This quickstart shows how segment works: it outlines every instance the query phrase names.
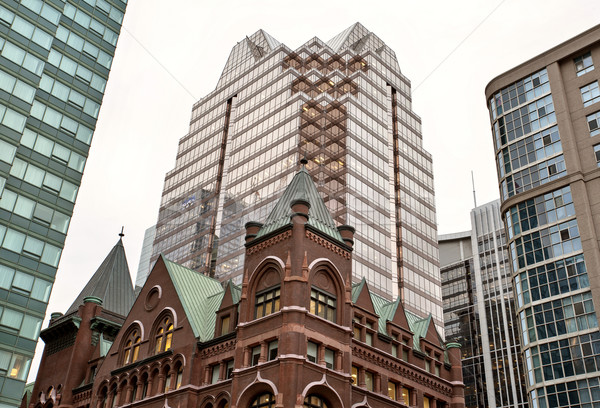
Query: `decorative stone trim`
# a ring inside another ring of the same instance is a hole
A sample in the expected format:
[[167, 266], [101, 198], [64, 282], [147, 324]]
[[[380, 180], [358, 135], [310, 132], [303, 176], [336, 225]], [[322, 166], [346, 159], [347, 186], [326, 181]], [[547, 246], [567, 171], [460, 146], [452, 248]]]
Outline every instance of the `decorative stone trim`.
[[427, 388], [449, 397], [452, 397], [452, 387], [444, 384], [432, 377], [434, 375], [428, 375], [409, 367], [404, 364], [400, 364], [387, 358], [381, 353], [374, 353], [357, 345], [354, 345], [352, 351], [353, 356], [357, 357], [362, 360], [369, 362], [385, 369], [399, 375], [400, 377], [408, 379], [419, 384], [423, 385]]
[[234, 351], [237, 341], [234, 339], [218, 344], [213, 346], [203, 349], [200, 354], [203, 359], [219, 355], [230, 351]]
[[319, 245], [324, 247], [328, 249], [338, 255], [348, 260], [350, 259], [350, 253], [326, 239], [310, 231], [306, 230], [306, 238], [310, 239]]
[[292, 230], [288, 230], [276, 236], [258, 244], [251, 247], [246, 250], [248, 255], [261, 251], [286, 239], [291, 238], [292, 234]]

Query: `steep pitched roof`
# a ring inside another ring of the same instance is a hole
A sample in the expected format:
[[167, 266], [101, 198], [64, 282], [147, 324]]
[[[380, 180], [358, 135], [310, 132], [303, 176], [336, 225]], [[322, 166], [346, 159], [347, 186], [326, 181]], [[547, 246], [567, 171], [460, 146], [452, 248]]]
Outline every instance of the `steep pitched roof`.
[[213, 338], [216, 318], [216, 313], [223, 297], [224, 290], [220, 282], [216, 280], [168, 260], [161, 255], [187, 317], [195, 336], [201, 341], [206, 341]]
[[256, 238], [259, 238], [287, 225], [291, 225], [290, 217], [291, 213], [291, 204], [293, 200], [301, 199], [310, 203], [309, 218], [307, 224], [315, 228], [330, 237], [338, 241], [343, 243], [343, 240], [329, 211], [319, 193], [311, 177], [303, 165], [290, 183], [266, 220], [264, 224], [257, 234]]
[[83, 304], [84, 298], [91, 296], [98, 297], [103, 301], [103, 309], [126, 317], [132, 306], [135, 299], [134, 291], [123, 245], [121, 238], [119, 240], [109, 253], [100, 266], [77, 297], [66, 313], [69, 314], [78, 310], [79, 306]]

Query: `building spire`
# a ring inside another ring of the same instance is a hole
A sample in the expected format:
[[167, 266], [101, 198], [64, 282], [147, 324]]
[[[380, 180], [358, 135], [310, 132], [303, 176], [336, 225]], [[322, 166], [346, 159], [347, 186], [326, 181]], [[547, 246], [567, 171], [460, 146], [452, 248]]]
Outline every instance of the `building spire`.
[[121, 238], [121, 240], [123, 236], [124, 238], [124, 234], [125, 235], [123, 231], [124, 231], [124, 226], [122, 226], [121, 232], [118, 234]]

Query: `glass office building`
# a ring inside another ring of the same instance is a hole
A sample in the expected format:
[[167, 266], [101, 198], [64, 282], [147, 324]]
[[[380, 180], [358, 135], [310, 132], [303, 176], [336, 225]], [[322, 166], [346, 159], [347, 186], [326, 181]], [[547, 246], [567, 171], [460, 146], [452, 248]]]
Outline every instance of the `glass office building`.
[[126, 0], [5, 0], [0, 3], [0, 408], [19, 406], [57, 269], [103, 96], [126, 6]]
[[220, 279], [241, 280], [244, 252], [244, 224], [250, 220], [264, 220], [299, 167], [300, 158], [309, 160], [307, 167], [336, 222], [356, 227], [352, 267], [356, 280], [365, 277], [373, 291], [389, 298], [400, 295], [409, 311], [424, 315], [431, 313], [439, 327], [443, 327], [431, 155], [423, 149], [420, 118], [412, 111], [410, 82], [401, 72], [394, 52], [378, 37], [357, 23], [327, 42], [313, 38], [294, 51], [261, 30], [234, 46], [215, 90], [194, 105], [188, 134], [180, 139], [175, 168], [166, 174], [153, 251], [153, 260], [162, 252], [168, 259]]
[[595, 149], [600, 145], [598, 126], [600, 70], [594, 68], [600, 61], [600, 25], [589, 30], [497, 77], [488, 84], [486, 91], [491, 122], [501, 198], [501, 214], [505, 224], [517, 310], [529, 401], [532, 408], [571, 407], [600, 407], [600, 338], [596, 308], [600, 303], [600, 290], [597, 283], [600, 278], [600, 160]]

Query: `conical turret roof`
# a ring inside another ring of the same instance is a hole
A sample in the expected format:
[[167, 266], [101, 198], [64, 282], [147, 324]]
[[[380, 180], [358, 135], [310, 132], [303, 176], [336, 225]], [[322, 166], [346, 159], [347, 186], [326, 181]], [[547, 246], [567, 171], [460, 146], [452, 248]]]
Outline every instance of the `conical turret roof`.
[[135, 299], [134, 291], [123, 245], [121, 238], [108, 255], [69, 308], [66, 314], [75, 313], [83, 302], [84, 298], [92, 296], [102, 299], [103, 309], [125, 317], [129, 312]]

